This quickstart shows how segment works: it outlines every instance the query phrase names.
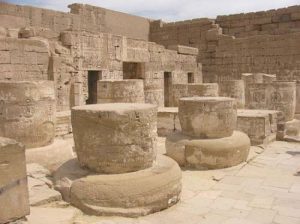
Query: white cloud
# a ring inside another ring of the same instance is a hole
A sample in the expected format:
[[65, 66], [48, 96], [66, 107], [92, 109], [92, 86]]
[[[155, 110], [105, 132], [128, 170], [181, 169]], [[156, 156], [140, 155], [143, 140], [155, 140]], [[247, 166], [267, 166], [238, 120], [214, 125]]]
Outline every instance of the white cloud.
[[[195, 18], [207, 17], [214, 18], [218, 15], [224, 15], [245, 12], [260, 11], [285, 7], [293, 5], [300, 4], [300, 0], [184, 0], [186, 1], [178, 0], [78, 0], [80, 3], [93, 5], [142, 16], [155, 19], [162, 19], [166, 21], [171, 21]], [[64, 11], [68, 11], [67, 5], [74, 3], [74, 0], [27, 0], [23, 1], [17, 0], [7, 0], [10, 2], [17, 4], [24, 4]]]

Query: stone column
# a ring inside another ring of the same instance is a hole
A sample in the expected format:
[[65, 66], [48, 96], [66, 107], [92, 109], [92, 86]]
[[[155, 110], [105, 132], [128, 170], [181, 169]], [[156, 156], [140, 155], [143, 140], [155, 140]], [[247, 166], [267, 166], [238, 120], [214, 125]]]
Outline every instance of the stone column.
[[191, 84], [188, 84], [188, 96], [191, 97], [195, 96], [206, 97], [217, 97], [219, 94], [219, 87], [217, 83], [195, 83]]
[[70, 160], [60, 167], [54, 175], [55, 187], [62, 193], [63, 198], [89, 215], [100, 215], [138, 217], [166, 209], [179, 201], [181, 189], [181, 171], [177, 163], [168, 157], [161, 155], [156, 156], [157, 122], [157, 106], [149, 104], [114, 103], [112, 104], [101, 104], [76, 107], [72, 109], [72, 121], [75, 145], [78, 159]]
[[192, 97], [188, 98], [181, 98], [179, 104], [179, 118], [182, 130], [183, 133], [190, 136], [201, 138], [218, 138], [231, 136], [233, 132], [236, 127], [237, 115], [237, 111], [236, 104], [235, 100], [231, 98], [221, 97]]
[[54, 86], [54, 81], [0, 81], [0, 136], [16, 139], [18, 141], [22, 143], [28, 148], [42, 147], [50, 144], [53, 142], [55, 134], [55, 114], [56, 110]]
[[216, 169], [229, 167], [237, 165], [246, 160], [249, 153], [250, 145], [250, 140], [248, 136], [242, 132], [234, 131], [236, 127], [237, 117], [236, 100], [231, 98], [221, 97], [191, 97], [187, 98], [181, 98], [179, 102], [179, 118], [182, 131], [174, 132], [166, 137], [166, 147], [167, 155], [177, 161], [180, 166], [194, 168], [202, 170], [211, 169]]
[[225, 97], [230, 97], [236, 99], [237, 103], [237, 108], [242, 109], [245, 107], [245, 85], [243, 80], [227, 80], [229, 81], [224, 81], [219, 83], [219, 95]]
[[152, 166], [153, 161], [156, 156], [157, 120], [157, 107], [150, 104], [102, 104], [74, 107], [72, 110], [72, 122], [75, 145], [75, 149], [81, 166], [86, 167], [94, 171], [104, 173], [122, 173], [135, 171]]
[[248, 105], [248, 109], [265, 109], [282, 111], [284, 115], [286, 121], [290, 121], [294, 119], [296, 104], [296, 82], [289, 82], [277, 81], [270, 83], [266, 83], [248, 84], [248, 90], [249, 92], [247, 96], [249, 98], [247, 99]]
[[143, 80], [133, 79], [130, 79], [126, 80], [104, 80], [98, 81], [97, 92], [97, 102], [100, 103], [144, 103], [145, 101]]
[[27, 182], [26, 166], [25, 151], [25, 147], [21, 144], [11, 139], [0, 137], [0, 223], [5, 223], [19, 219], [29, 214], [29, 200]]

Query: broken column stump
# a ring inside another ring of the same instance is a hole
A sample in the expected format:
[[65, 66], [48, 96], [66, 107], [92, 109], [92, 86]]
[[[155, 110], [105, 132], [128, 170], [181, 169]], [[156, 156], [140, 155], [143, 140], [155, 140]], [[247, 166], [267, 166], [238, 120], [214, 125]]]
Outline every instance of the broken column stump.
[[79, 158], [64, 163], [54, 174], [56, 189], [62, 193], [64, 199], [80, 209], [87, 214], [94, 215], [114, 215], [130, 217], [136, 217], [145, 215], [165, 209], [173, 205], [179, 201], [181, 189], [181, 170], [175, 161], [165, 156], [156, 157], [157, 125], [157, 106], [148, 104], [113, 103], [115, 104], [101, 104], [76, 107], [72, 109], [72, 122], [76, 152]]
[[25, 148], [23, 145], [14, 140], [6, 138], [0, 137], [0, 224], [5, 223], [19, 219], [29, 214], [29, 201], [26, 169]]
[[177, 161], [180, 166], [202, 170], [224, 168], [234, 166], [246, 161], [250, 147], [250, 138], [245, 134], [235, 130], [237, 118], [237, 112], [235, 99], [222, 97], [192, 97], [188, 98], [181, 98], [179, 102], [179, 119], [181, 124], [182, 132], [178, 131], [166, 137], [166, 147], [167, 155]]
[[15, 139], [25, 145], [26, 149], [40, 147], [49, 145], [53, 142], [55, 135], [55, 115], [56, 109], [54, 85], [54, 81], [0, 81], [0, 127], [0, 136]]
[[97, 103], [144, 103], [145, 101], [144, 88], [143, 80], [135, 79], [129, 79], [125, 80], [104, 80], [98, 81], [97, 86]]

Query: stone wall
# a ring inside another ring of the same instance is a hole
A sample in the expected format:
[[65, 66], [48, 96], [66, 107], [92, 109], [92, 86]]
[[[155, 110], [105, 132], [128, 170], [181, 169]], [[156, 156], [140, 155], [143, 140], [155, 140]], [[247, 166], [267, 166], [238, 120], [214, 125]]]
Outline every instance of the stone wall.
[[160, 20], [155, 21], [151, 22], [150, 27], [150, 40], [159, 44], [166, 46], [166, 47], [174, 45], [183, 45], [193, 47], [199, 49], [199, 60], [201, 61], [202, 58], [205, 58], [207, 50], [210, 48], [210, 44], [208, 41], [210, 38], [208, 31], [212, 29], [215, 30], [212, 32], [220, 32], [215, 28], [219, 28], [212, 19], [202, 18], [204, 19], [198, 19], [182, 21], [181, 22], [165, 23]]
[[49, 50], [46, 44], [41, 41], [37, 40], [31, 40], [8, 38], [0, 38], [0, 74], [1, 72], [0, 80], [15, 80], [19, 81], [40, 80], [47, 80], [48, 78]]
[[208, 57], [202, 60], [204, 76], [204, 81], [209, 82], [219, 82], [224, 80], [241, 79], [241, 74], [250, 72], [253, 73], [260, 73], [277, 74], [277, 80], [300, 80], [300, 50], [299, 46], [300, 36], [300, 32], [295, 32], [295, 33], [276, 35], [258, 35], [246, 38], [234, 38], [229, 36], [221, 35], [218, 36], [219, 39], [215, 46], [215, 50], [210, 57]]
[[24, 6], [16, 5], [0, 2], [0, 26], [8, 28], [39, 27], [56, 32], [54, 36], [58, 37], [59, 33], [66, 30], [83, 31], [95, 33], [102, 32], [108, 32], [114, 34], [127, 36], [133, 38], [148, 40], [149, 30], [149, 21], [148, 19], [119, 12], [93, 6], [80, 4], [74, 4], [70, 5], [70, 13], [66, 13], [52, 10], [44, 9], [28, 6]]
[[276, 10], [263, 11], [259, 12], [242, 14], [238, 14], [226, 16], [217, 16], [216, 23], [220, 25], [223, 30], [223, 34], [231, 35], [237, 37], [244, 37], [258, 35], [264, 35], [268, 34], [273, 35], [291, 33], [300, 31], [300, 6], [291, 6], [293, 7], [283, 8]]

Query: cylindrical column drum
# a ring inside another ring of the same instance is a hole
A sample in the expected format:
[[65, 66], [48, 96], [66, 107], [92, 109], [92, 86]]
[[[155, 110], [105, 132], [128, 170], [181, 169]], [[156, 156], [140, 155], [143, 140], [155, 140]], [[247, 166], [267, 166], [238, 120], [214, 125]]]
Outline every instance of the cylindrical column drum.
[[105, 173], [123, 173], [136, 171], [151, 167], [156, 156], [157, 132], [157, 106], [149, 104], [135, 104], [116, 103], [112, 104], [103, 104], [89, 105], [74, 107], [71, 114], [73, 131], [75, 144], [75, 149], [77, 153], [78, 159], [82, 167], [86, 167], [96, 172]]
[[218, 92], [219, 87], [217, 83], [195, 83], [193, 84], [188, 84], [188, 96], [191, 97], [197, 96], [204, 97], [217, 97], [219, 93]]
[[0, 136], [16, 139], [18, 141], [22, 143], [28, 148], [42, 147], [52, 143], [55, 136], [55, 100], [54, 81], [0, 81]]
[[97, 90], [97, 103], [144, 103], [145, 101], [143, 80], [133, 79], [129, 79], [127, 80], [104, 80], [98, 81]]
[[248, 87], [247, 102], [249, 103], [248, 106], [249, 109], [265, 109], [282, 111], [285, 117], [285, 121], [289, 121], [294, 119], [296, 104], [296, 82], [287, 82], [277, 81], [275, 82], [269, 83], [249, 84]]
[[241, 109], [245, 108], [245, 85], [243, 80], [229, 80], [227, 81], [223, 81], [219, 83], [219, 95], [223, 97], [228, 97], [236, 99], [237, 103], [237, 108]]
[[188, 95], [188, 84], [173, 84], [172, 87], [172, 99], [171, 106], [176, 107], [178, 107], [179, 103], [179, 99], [183, 97], [187, 97]]
[[233, 98], [219, 97], [192, 97], [188, 98], [181, 98], [179, 102], [179, 118], [182, 130], [183, 133], [192, 137], [203, 138], [219, 138], [231, 136], [236, 126], [237, 118], [237, 113], [236, 102]]

